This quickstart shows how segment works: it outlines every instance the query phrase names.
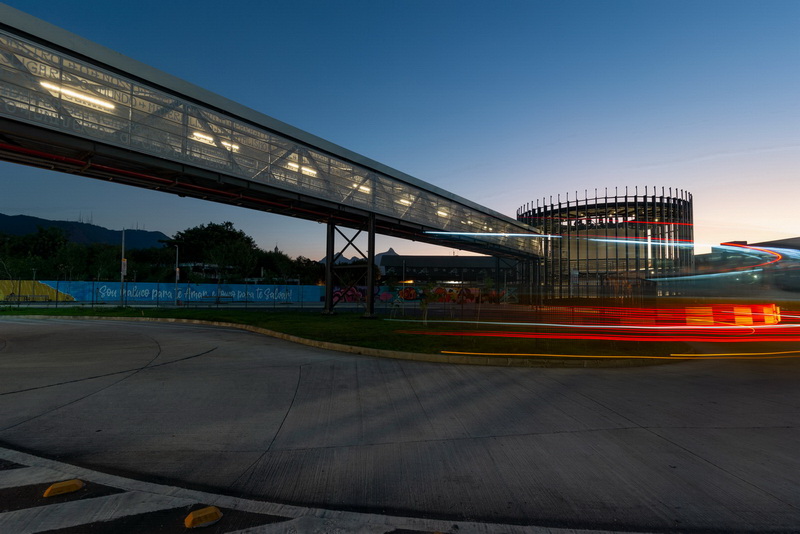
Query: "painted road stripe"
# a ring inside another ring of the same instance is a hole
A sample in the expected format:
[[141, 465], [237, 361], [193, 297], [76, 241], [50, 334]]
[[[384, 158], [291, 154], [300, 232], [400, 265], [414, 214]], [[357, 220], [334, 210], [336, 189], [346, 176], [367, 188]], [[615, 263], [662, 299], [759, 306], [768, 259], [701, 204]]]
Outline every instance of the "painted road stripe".
[[64, 472], [47, 468], [37, 467], [24, 467], [16, 469], [0, 471], [0, 488], [7, 488], [37, 484], [52, 483], [74, 478], [70, 476], [65, 476]]
[[111, 520], [127, 516], [192, 505], [193, 501], [181, 498], [137, 492], [119, 494], [14, 511], [0, 514], [0, 532], [7, 532], [17, 534], [29, 534]]
[[[228, 534], [261, 534], [294, 532], [359, 532], [364, 534], [454, 532], [462, 534], [602, 534], [610, 531], [571, 529], [487, 523], [395, 516], [306, 507], [240, 498], [120, 477], [0, 447], [0, 460], [32, 467], [0, 471], [0, 477], [9, 473], [23, 471], [38, 475], [55, 474], [55, 481], [76, 478], [120, 489], [130, 493], [46, 506], [0, 514], [0, 533], [31, 534], [51, 530], [61, 530], [72, 534], [94, 531], [84, 527], [100, 521], [95, 502], [103, 502], [105, 513], [116, 510], [116, 521], [134, 514], [145, 515], [174, 508], [215, 505], [225, 511], [235, 510], [265, 515], [271, 519], [288, 518], [288, 520], [264, 525], [236, 530]], [[51, 525], [56, 520], [47, 510], [56, 507], [74, 520]], [[177, 518], [181, 531], [185, 531], [182, 522], [184, 515]], [[31, 485], [31, 480], [23, 480], [18, 486]]]
[[[109, 521], [49, 531], [45, 534], [113, 534], [130, 533], [153, 534], [177, 534], [190, 532], [184, 525], [185, 518], [192, 510], [188, 508], [176, 508], [161, 511], [129, 516]], [[287, 518], [225, 509], [220, 521], [208, 527], [203, 527], [190, 531], [199, 534], [228, 534], [232, 532], [243, 532], [258, 533], [261, 526], [272, 523], [286, 524]], [[202, 509], [204, 505], [196, 505], [192, 509]], [[292, 531], [288, 528], [280, 531], [284, 534]]]

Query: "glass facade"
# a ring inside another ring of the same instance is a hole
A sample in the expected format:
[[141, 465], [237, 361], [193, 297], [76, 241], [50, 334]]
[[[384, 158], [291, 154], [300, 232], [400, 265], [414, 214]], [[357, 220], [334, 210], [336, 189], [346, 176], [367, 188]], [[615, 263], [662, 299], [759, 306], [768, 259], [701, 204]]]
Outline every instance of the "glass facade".
[[606, 189], [601, 197], [596, 190], [593, 199], [586, 191], [583, 197], [566, 195], [563, 202], [560, 196], [555, 200], [526, 204], [517, 211], [517, 218], [545, 234], [545, 251], [539, 266], [539, 279], [544, 295], [558, 297], [603, 296], [628, 296], [646, 291], [650, 279], [683, 273], [693, 265], [694, 251], [692, 195], [684, 190], [660, 189], [646, 187], [642, 195], [637, 187], [631, 195], [627, 188], [621, 195], [616, 189], [611, 196]]
[[0, 116], [179, 163], [263, 184], [291, 194], [300, 194], [419, 225], [423, 228], [448, 232], [477, 232], [498, 234], [469, 238], [473, 242], [485, 242], [522, 254], [538, 254], [541, 241], [518, 236], [530, 230], [515, 221], [458, 198], [425, 186], [424, 182], [412, 183], [349, 161], [251, 122], [104, 68], [0, 30]]

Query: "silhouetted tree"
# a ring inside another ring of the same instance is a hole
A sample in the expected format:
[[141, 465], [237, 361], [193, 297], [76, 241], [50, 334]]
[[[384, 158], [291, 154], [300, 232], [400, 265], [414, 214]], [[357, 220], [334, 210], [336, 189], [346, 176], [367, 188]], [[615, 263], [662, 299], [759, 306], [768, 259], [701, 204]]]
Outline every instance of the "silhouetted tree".
[[298, 256], [294, 261], [294, 271], [301, 284], [310, 285], [316, 285], [323, 284], [325, 275], [324, 265], [317, 261], [312, 260], [303, 256]]
[[[143, 282], [170, 282], [174, 279], [175, 245], [179, 246], [179, 259], [183, 266], [181, 280], [195, 282], [221, 281], [237, 282], [260, 273], [265, 283], [286, 283], [290, 281], [308, 285], [324, 282], [324, 266], [320, 263], [301, 256], [294, 259], [278, 249], [265, 251], [258, 248], [254, 239], [235, 227], [232, 222], [204, 224], [178, 232], [161, 247], [125, 250], [128, 263], [128, 279]], [[118, 280], [120, 273], [121, 246], [100, 243], [82, 244], [70, 242], [62, 228], [39, 228], [36, 233], [19, 236], [0, 233], [0, 279], [32, 279], [34, 269], [38, 280]]]
[[259, 250], [253, 238], [242, 231], [235, 229], [233, 223], [227, 222], [221, 224], [213, 223], [198, 226], [176, 233], [167, 246], [178, 245], [179, 251], [180, 263], [192, 263], [201, 264], [203, 273], [206, 277], [213, 278], [220, 282], [223, 278], [239, 280], [248, 276], [256, 266], [259, 254]]

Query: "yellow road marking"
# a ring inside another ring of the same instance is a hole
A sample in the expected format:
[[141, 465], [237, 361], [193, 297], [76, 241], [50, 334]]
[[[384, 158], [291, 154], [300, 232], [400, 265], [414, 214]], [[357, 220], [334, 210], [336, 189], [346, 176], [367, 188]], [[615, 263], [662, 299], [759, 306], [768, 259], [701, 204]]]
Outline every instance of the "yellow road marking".
[[650, 356], [642, 355], [638, 356], [624, 355], [591, 355], [569, 354], [523, 353], [486, 353], [451, 351], [440, 351], [444, 354], [478, 356], [532, 357], [580, 358], [589, 359], [691, 359], [699, 360], [704, 359], [775, 359], [796, 358], [800, 357], [800, 351], [765, 352], [761, 353], [732, 353], [710, 354], [672, 354], [669, 356]]

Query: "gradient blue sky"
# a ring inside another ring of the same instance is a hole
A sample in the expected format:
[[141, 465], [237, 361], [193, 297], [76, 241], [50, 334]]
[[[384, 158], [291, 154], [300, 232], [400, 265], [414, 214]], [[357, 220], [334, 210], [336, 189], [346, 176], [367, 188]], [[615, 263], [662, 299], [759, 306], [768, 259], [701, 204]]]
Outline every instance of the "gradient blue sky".
[[[513, 217], [523, 203], [568, 192], [630, 186], [665, 186], [691, 191], [695, 201], [695, 235], [699, 252], [724, 240], [760, 241], [800, 236], [800, 1], [524, 1], [308, 0], [244, 2], [139, 0], [135, 2], [27, 0], [5, 3], [117, 51], [414, 176]], [[325, 228], [317, 224], [4, 163], [0, 165], [0, 212], [72, 220], [82, 217], [112, 229], [137, 227], [171, 234], [201, 223], [231, 221], [263, 246], [317, 259], [324, 255]], [[444, 249], [379, 236], [379, 252], [391, 246], [401, 253], [451, 253]]]

